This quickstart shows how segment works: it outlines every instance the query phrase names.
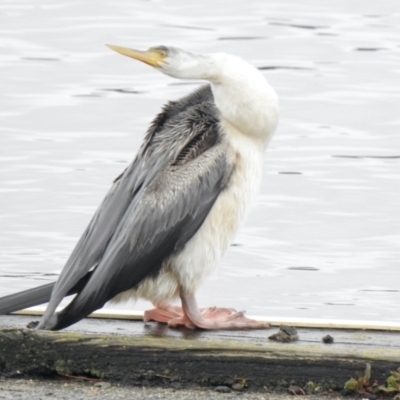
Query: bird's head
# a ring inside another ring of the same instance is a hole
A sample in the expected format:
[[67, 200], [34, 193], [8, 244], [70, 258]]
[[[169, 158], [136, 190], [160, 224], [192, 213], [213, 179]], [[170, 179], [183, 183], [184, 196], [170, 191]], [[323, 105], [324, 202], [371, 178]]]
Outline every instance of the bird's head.
[[170, 46], [158, 46], [149, 48], [147, 51], [143, 51], [112, 45], [106, 45], [111, 49], [119, 53], [143, 62], [151, 66], [169, 76], [180, 79], [201, 79], [210, 80], [212, 79], [213, 63], [209, 57], [188, 52], [178, 48]]

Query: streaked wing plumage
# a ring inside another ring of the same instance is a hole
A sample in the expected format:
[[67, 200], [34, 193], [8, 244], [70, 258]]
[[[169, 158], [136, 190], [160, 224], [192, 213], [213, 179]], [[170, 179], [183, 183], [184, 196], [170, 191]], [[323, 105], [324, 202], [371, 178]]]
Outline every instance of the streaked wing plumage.
[[[221, 133], [218, 124], [218, 112], [214, 105], [210, 88], [206, 86], [177, 102], [170, 103], [154, 121], [135, 160], [116, 181], [99, 208], [66, 264], [55, 287], [48, 307], [39, 327], [49, 329], [60, 329], [79, 320], [121, 292], [137, 286], [145, 277], [157, 274], [164, 259], [184, 246], [201, 225], [222, 189], [230, 172]], [[56, 307], [71, 288], [94, 267], [93, 273], [85, 287], [58, 316], [51, 318]]]

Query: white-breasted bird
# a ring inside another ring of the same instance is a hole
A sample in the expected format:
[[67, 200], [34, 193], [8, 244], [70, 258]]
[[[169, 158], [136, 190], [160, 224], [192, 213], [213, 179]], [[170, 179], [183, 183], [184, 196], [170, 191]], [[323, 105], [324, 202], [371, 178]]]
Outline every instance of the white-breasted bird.
[[[199, 309], [195, 297], [197, 289], [214, 269], [231, 242], [259, 189], [263, 166], [263, 155], [277, 125], [279, 112], [277, 95], [260, 72], [241, 58], [223, 53], [200, 55], [169, 46], [153, 47], [144, 52], [116, 46], [108, 46], [119, 53], [141, 61], [174, 78], [204, 80], [210, 82], [182, 99], [168, 103], [152, 123], [134, 160], [116, 180], [95, 214], [69, 258], [56, 283], [0, 298], [0, 314], [50, 301], [37, 328], [56, 330], [64, 328], [80, 320], [109, 301], [143, 298], [152, 301], [155, 308], [145, 312], [145, 320], [165, 322], [172, 326], [184, 325], [191, 328], [222, 329], [266, 328], [268, 324], [246, 318], [243, 313], [224, 308]], [[75, 297], [61, 312], [55, 313], [56, 308], [65, 296], [75, 293]], [[180, 298], [183, 307], [171, 306], [173, 298]]]

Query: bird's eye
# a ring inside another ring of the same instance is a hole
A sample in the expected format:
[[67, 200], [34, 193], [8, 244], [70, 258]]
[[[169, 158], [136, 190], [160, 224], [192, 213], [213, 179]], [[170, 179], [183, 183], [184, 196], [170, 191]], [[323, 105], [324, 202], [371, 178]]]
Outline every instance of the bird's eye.
[[157, 54], [161, 59], [163, 59], [167, 57], [169, 53], [168, 48], [167, 48], [164, 46], [161, 46], [157, 47], [152, 47], [148, 50], [149, 52]]

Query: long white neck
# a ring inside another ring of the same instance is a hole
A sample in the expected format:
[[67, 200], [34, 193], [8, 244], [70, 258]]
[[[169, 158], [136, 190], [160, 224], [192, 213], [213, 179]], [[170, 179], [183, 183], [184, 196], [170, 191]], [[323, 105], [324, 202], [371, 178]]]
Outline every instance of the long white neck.
[[160, 70], [166, 74], [181, 79], [197, 79], [208, 80], [211, 84], [216, 104], [221, 113], [222, 118], [243, 134], [261, 142], [265, 148], [277, 125], [279, 111], [278, 98], [275, 92], [260, 72], [241, 58], [223, 53], [204, 55], [194, 54], [180, 49], [169, 47], [173, 55]]
[[209, 79], [211, 83], [216, 104], [223, 118], [243, 134], [261, 142], [266, 147], [274, 132], [278, 122], [279, 112], [279, 105], [276, 93], [263, 76], [257, 69], [241, 59], [230, 55], [220, 54], [211, 55], [211, 60], [215, 60], [213, 64], [214, 70]]

